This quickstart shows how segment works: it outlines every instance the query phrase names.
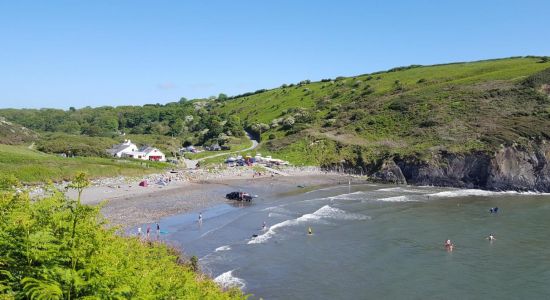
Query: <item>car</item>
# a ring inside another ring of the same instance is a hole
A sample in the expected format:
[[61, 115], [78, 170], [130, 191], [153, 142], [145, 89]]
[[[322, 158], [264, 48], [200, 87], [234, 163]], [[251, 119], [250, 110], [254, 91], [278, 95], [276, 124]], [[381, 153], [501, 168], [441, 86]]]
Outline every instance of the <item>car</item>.
[[226, 195], [226, 199], [231, 200], [241, 201], [245, 201], [249, 202], [251, 201], [253, 197], [249, 194], [245, 192], [232, 192], [227, 194]]

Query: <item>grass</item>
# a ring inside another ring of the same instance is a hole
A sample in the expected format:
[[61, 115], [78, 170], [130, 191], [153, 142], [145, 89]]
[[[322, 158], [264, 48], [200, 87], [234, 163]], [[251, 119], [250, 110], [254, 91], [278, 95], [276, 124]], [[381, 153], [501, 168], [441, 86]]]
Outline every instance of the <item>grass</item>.
[[[252, 142], [246, 137], [236, 138], [232, 137], [227, 144], [230, 148], [230, 150], [218, 151], [205, 151], [197, 153], [186, 153], [185, 156], [186, 158], [195, 160], [199, 159], [213, 155], [222, 154], [227, 154], [243, 150], [252, 147]], [[221, 155], [222, 158], [226, 156]]]
[[8, 176], [13, 175], [26, 184], [31, 184], [50, 181], [55, 181], [67, 180], [73, 177], [78, 172], [85, 172], [92, 178], [116, 176], [120, 175], [131, 176], [141, 176], [145, 174], [158, 172], [167, 167], [167, 164], [154, 162], [144, 162], [125, 160], [118, 160], [105, 158], [89, 157], [64, 158], [59, 156], [42, 153], [37, 151], [31, 150], [24, 146], [20, 146], [0, 145], [0, 176]]
[[[550, 68], [550, 62], [540, 63], [540, 58], [528, 57], [518, 57], [474, 62], [407, 68], [401, 70], [376, 73], [274, 89], [264, 92], [223, 102], [214, 109], [218, 112], [238, 116], [247, 124], [261, 123], [272, 124], [274, 119], [292, 117], [296, 120], [294, 125], [286, 127], [279, 123], [262, 132], [262, 143], [259, 151], [264, 155], [270, 155], [298, 164], [334, 164], [344, 160], [355, 161], [359, 159], [372, 160], [387, 156], [428, 156], [435, 151], [443, 150], [459, 153], [478, 151], [493, 151], [503, 145], [548, 137], [544, 128], [550, 128], [550, 99], [523, 83], [527, 78]], [[532, 82], [549, 84], [548, 76], [539, 75]]]

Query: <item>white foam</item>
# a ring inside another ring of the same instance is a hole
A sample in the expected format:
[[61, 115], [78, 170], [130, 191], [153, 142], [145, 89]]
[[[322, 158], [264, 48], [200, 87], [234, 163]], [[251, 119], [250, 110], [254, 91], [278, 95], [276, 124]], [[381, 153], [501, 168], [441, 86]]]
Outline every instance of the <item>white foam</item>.
[[279, 213], [270, 212], [268, 215], [269, 218], [286, 217], [284, 216], [287, 216]]
[[385, 188], [379, 189], [376, 191], [400, 191], [403, 189], [400, 187], [393, 187], [391, 188]]
[[425, 193], [429, 191], [423, 190], [410, 188], [398, 187], [393, 187], [391, 188], [384, 188], [376, 190], [377, 191], [395, 192], [410, 193]]
[[224, 245], [226, 246], [222, 246], [215, 249], [215, 252], [223, 251], [227, 251], [231, 250], [231, 247], [228, 245]]
[[447, 198], [456, 197], [479, 196], [487, 196], [508, 195], [549, 195], [548, 193], [528, 192], [506, 191], [500, 191], [502, 192], [495, 191], [491, 191], [475, 189], [464, 189], [460, 190], [445, 191], [431, 194], [427, 195], [430, 197], [443, 197]]
[[417, 200], [413, 200], [406, 196], [396, 196], [394, 197], [389, 197], [385, 198], [377, 199], [378, 201], [395, 202], [413, 202]]
[[283, 227], [292, 226], [302, 224], [308, 222], [323, 222], [323, 219], [355, 220], [365, 220], [370, 218], [362, 214], [350, 213], [340, 209], [325, 205], [317, 210], [313, 213], [303, 215], [295, 219], [290, 219], [276, 224], [270, 227], [264, 234], [256, 236], [249, 241], [248, 244], [253, 244], [264, 243], [276, 234], [276, 230]]
[[238, 288], [242, 289], [246, 286], [246, 282], [244, 280], [233, 275], [234, 270], [230, 270], [230, 271], [225, 272], [215, 278], [214, 281], [224, 288], [238, 287]]

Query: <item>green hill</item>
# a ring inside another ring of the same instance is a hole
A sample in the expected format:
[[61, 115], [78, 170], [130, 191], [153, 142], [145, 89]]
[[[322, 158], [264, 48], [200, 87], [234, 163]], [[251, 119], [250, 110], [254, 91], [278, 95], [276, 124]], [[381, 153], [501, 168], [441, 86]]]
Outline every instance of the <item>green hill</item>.
[[414, 65], [352, 77], [340, 77], [313, 82], [306, 80], [268, 90], [264, 89], [231, 97], [224, 95], [207, 99], [181, 99], [177, 102], [139, 106], [103, 107], [62, 110], [56, 109], [0, 109], [0, 116], [31, 129], [40, 134], [36, 149], [50, 153], [75, 153], [79, 156], [102, 156], [104, 149], [124, 136], [138, 142], [154, 145], [175, 156], [179, 148], [190, 144], [207, 145], [216, 143], [238, 149], [243, 147], [243, 128], [260, 138], [259, 152], [289, 161], [297, 165], [315, 165], [327, 168], [342, 168], [386, 181], [386, 175], [400, 182], [495, 188], [517, 188], [550, 190], [550, 155], [545, 146], [550, 137], [550, 62], [547, 57], [532, 56], [427, 66]]
[[22, 126], [13, 123], [8, 121], [4, 118], [0, 116], [0, 144], [4, 144], [15, 145], [19, 144], [28, 143], [34, 141], [38, 138], [38, 135], [34, 132]]
[[341, 77], [313, 82], [305, 80], [297, 84], [286, 84], [271, 90], [264, 90], [235, 97], [227, 101], [218, 103], [215, 110], [221, 114], [236, 115], [254, 132], [261, 135], [262, 145], [260, 151], [279, 156], [297, 164], [331, 165], [344, 160], [354, 164], [361, 160], [367, 162], [390, 156], [428, 156], [435, 151], [446, 151], [454, 153], [468, 153], [474, 151], [495, 151], [501, 145], [524, 143], [534, 139], [545, 139], [549, 137], [550, 119], [550, 101], [547, 94], [548, 90], [550, 62], [537, 57], [519, 57], [513, 58], [430, 66], [413, 66], [397, 68], [387, 71], [351, 77]]

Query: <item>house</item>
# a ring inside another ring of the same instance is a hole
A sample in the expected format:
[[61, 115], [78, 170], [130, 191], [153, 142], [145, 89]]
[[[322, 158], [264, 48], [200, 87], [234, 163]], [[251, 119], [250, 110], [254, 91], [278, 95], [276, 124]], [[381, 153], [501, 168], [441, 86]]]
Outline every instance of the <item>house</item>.
[[125, 140], [124, 142], [118, 145], [114, 145], [113, 148], [107, 150], [108, 153], [115, 157], [121, 157], [137, 159], [145, 160], [158, 161], [166, 161], [165, 155], [158, 149], [153, 147], [147, 146], [143, 147], [140, 149], [134, 144], [129, 140]]
[[165, 156], [159, 149], [152, 147], [147, 146], [139, 150], [144, 154], [142, 159], [146, 160], [155, 161], [166, 161], [166, 157]]
[[123, 154], [138, 151], [138, 147], [129, 140], [125, 140], [122, 144], [115, 145], [110, 149], [107, 150], [107, 154], [108, 153], [115, 157], [123, 157]]

